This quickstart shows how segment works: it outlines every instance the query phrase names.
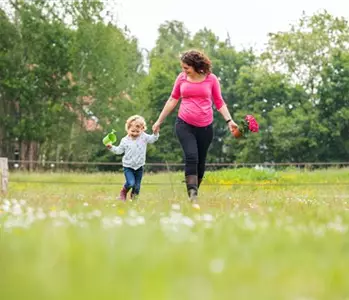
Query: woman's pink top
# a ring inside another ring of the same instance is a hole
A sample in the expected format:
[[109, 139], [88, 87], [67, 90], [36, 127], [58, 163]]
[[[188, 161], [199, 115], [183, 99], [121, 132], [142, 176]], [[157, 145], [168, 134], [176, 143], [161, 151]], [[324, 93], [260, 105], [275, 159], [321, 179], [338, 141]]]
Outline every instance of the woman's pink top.
[[178, 117], [185, 121], [187, 123], [197, 127], [204, 127], [210, 125], [213, 121], [213, 115], [212, 102], [218, 111], [225, 103], [221, 94], [220, 84], [216, 76], [212, 73], [208, 74], [202, 82], [188, 82], [186, 73], [182, 72], [178, 76], [175, 82], [171, 95], [171, 97], [177, 100], [182, 99], [179, 110]]

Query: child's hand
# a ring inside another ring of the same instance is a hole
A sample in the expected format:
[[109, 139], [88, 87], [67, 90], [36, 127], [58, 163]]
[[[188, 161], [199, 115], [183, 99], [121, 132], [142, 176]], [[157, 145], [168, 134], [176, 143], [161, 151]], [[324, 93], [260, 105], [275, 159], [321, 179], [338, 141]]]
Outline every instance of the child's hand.
[[155, 134], [159, 133], [160, 129], [160, 126], [162, 124], [158, 121], [156, 121], [152, 127], [153, 133]]
[[105, 146], [109, 149], [113, 148], [112, 147], [112, 144], [108, 144]]

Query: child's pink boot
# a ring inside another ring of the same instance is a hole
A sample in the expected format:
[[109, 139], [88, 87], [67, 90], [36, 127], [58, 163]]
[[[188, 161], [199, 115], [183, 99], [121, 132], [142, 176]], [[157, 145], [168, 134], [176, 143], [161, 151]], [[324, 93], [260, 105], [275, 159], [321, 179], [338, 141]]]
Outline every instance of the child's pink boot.
[[127, 192], [128, 192], [125, 187], [123, 187], [120, 192], [119, 198], [117, 199], [124, 201], [126, 201], [127, 196]]

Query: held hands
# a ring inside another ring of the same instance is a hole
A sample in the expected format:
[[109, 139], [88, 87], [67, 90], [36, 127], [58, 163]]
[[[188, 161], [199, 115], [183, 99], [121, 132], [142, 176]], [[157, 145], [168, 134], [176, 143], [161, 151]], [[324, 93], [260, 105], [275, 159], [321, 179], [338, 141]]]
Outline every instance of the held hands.
[[155, 134], [159, 133], [160, 129], [160, 127], [161, 123], [158, 121], [157, 121], [153, 124], [152, 129], [154, 134]]

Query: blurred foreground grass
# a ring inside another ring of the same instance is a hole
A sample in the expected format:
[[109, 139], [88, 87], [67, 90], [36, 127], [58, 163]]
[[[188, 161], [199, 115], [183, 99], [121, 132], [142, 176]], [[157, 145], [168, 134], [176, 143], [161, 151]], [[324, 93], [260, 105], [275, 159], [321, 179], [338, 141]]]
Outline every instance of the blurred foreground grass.
[[345, 169], [304, 172], [293, 170], [278, 172], [267, 170], [239, 169], [209, 172], [200, 191], [201, 210], [195, 210], [187, 203], [182, 173], [145, 174], [139, 202], [121, 203], [115, 200], [123, 181], [122, 174], [83, 174], [65, 173], [39, 174], [11, 173], [9, 194], [0, 198], [0, 299], [176, 299], [345, 299], [349, 299], [348, 269], [349, 263], [349, 213], [349, 172]]

